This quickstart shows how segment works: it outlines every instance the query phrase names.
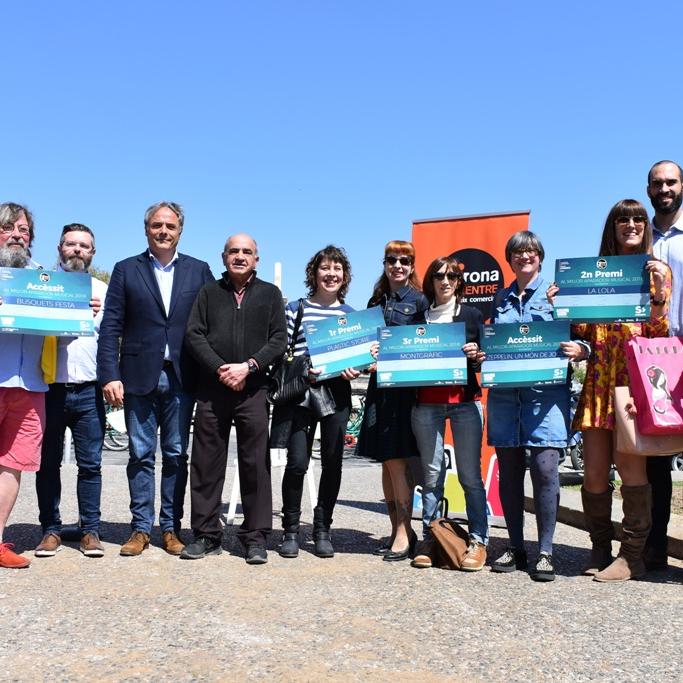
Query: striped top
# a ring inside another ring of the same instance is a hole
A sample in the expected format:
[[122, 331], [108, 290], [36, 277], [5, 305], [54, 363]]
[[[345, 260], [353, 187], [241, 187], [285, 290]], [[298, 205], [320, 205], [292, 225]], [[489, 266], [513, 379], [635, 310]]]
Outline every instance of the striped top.
[[[348, 313], [356, 311], [350, 305], [338, 303], [332, 306], [325, 306], [314, 303], [307, 299], [304, 299], [304, 310], [294, 349], [294, 356], [302, 355], [308, 352], [308, 348], [306, 343], [304, 323], [323, 320], [332, 316], [338, 316], [343, 313]], [[287, 327], [288, 341], [288, 345], [291, 344], [299, 303], [298, 299], [289, 302], [285, 308]]]

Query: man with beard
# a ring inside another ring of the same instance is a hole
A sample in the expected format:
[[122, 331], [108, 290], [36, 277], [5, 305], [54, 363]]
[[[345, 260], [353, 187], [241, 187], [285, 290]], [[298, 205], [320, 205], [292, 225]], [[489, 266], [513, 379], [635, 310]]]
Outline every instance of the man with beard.
[[[91, 278], [95, 337], [60, 337], [57, 342], [57, 367], [55, 383], [51, 384], [45, 398], [46, 420], [40, 468], [36, 476], [36, 487], [43, 538], [35, 550], [36, 557], [52, 557], [60, 550], [62, 526], [59, 507], [61, 495], [60, 469], [63, 456], [65, 430], [68, 426], [72, 433], [78, 471], [77, 496], [81, 531], [80, 550], [87, 557], [101, 557], [104, 553], [99, 537], [101, 485], [101, 461], [105, 424], [105, 415], [102, 391], [97, 381], [96, 360], [99, 329], [102, 317], [101, 304], [105, 300], [107, 285], [99, 279]], [[96, 252], [94, 234], [90, 228], [81, 224], [64, 225], [58, 248], [59, 262], [57, 270], [86, 273]]]
[[138, 556], [148, 547], [154, 516], [157, 434], [159, 430], [162, 459], [159, 520], [163, 548], [168, 554], [179, 555], [184, 547], [179, 537], [187, 477], [187, 445], [194, 402], [190, 390], [197, 368], [183, 349], [185, 329], [194, 299], [203, 285], [214, 280], [208, 264], [176, 251], [183, 230], [184, 214], [182, 207], [175, 202], [160, 202], [148, 208], [143, 219], [148, 247], [142, 254], [115, 263], [107, 293], [97, 355], [98, 376], [106, 401], [117, 408], [123, 406], [129, 440], [130, 455], [127, 471], [129, 485], [132, 534], [119, 550], [122, 556]]
[[[42, 336], [5, 333], [1, 335], [2, 352], [0, 356], [0, 567], [21, 568], [29, 566], [30, 560], [12, 551], [13, 544], [2, 542], [5, 527], [17, 498], [23, 471], [37, 471], [39, 467], [45, 418], [44, 397], [47, 387], [41, 371], [41, 357], [43, 342]], [[2, 203], [0, 207], [0, 266], [16, 268], [34, 268], [39, 267], [31, 260], [30, 249], [34, 236], [33, 218], [27, 208], [14, 203]]]
[[[672, 271], [672, 290], [669, 308], [670, 336], [683, 336], [683, 185], [683, 171], [679, 165], [666, 159], [654, 164], [648, 174], [647, 192], [655, 212], [653, 220], [654, 256], [667, 263]], [[672, 484], [670, 459], [666, 457], [649, 457], [647, 464], [648, 478], [652, 488], [652, 527], [646, 545], [643, 558], [648, 569], [661, 569], [667, 567], [668, 547], [667, 530], [671, 510]]]

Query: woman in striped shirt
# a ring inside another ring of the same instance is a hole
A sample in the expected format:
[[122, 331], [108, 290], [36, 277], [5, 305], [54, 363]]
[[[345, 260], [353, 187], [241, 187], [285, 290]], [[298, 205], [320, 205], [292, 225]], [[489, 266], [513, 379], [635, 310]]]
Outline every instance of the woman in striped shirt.
[[[351, 389], [349, 381], [361, 373], [348, 368], [339, 376], [320, 383], [328, 388], [334, 400], [334, 412], [320, 419], [321, 439], [321, 472], [317, 505], [314, 510], [314, 526], [313, 535], [316, 555], [320, 557], [332, 557], [334, 552], [330, 537], [330, 528], [341, 481], [344, 442], [351, 405]], [[303, 299], [303, 315], [295, 340], [294, 353], [299, 356], [308, 352], [303, 324], [354, 311], [344, 301], [351, 279], [351, 266], [344, 250], [331, 244], [313, 255], [307, 265], [305, 283], [308, 290], [308, 298]], [[308, 468], [318, 420], [309, 407], [299, 405], [294, 407], [287, 453], [287, 462], [282, 484], [283, 512], [283, 541], [279, 552], [281, 556], [290, 558], [298, 556], [301, 505], [304, 477]], [[300, 300], [289, 302], [286, 308], [288, 340], [291, 345]], [[312, 369], [311, 376], [319, 373]]]

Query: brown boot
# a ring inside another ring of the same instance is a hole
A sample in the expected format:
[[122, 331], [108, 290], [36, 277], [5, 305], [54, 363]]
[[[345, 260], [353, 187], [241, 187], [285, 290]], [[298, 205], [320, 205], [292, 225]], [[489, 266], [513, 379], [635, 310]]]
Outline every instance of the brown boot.
[[611, 544], [615, 536], [613, 523], [611, 519], [612, 499], [613, 487], [611, 483], [607, 491], [597, 494], [589, 492], [582, 486], [581, 491], [585, 526], [590, 535], [592, 546], [590, 561], [582, 570], [583, 575], [593, 576], [610, 565], [613, 561]]
[[600, 582], [623, 582], [633, 578], [638, 578], [646, 574], [646, 568], [642, 558], [643, 549], [651, 527], [651, 486], [647, 484], [640, 486], [628, 486], [622, 485], [621, 490], [623, 503], [622, 541], [618, 556], [614, 562], [605, 569], [594, 576], [593, 580]]
[[149, 545], [150, 535], [144, 532], [134, 530], [127, 542], [121, 546], [120, 555], [125, 556], [139, 556]]

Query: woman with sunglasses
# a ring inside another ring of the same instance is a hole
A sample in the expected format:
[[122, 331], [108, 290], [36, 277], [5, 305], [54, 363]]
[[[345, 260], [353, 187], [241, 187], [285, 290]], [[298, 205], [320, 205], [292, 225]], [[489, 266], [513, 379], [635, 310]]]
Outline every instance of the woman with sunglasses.
[[[561, 451], [566, 447], [568, 433], [569, 383], [561, 385], [490, 389], [487, 402], [488, 413], [487, 432], [489, 445], [495, 446], [499, 467], [499, 491], [510, 540], [505, 553], [492, 563], [492, 571], [505, 573], [527, 568], [527, 556], [524, 547], [523, 519], [524, 515], [524, 483], [527, 450], [530, 455], [530, 467], [538, 538], [539, 554], [530, 571], [531, 578], [537, 581], [552, 581], [555, 577], [552, 548], [559, 498], [558, 465]], [[546, 297], [546, 285], [540, 273], [544, 254], [542, 243], [532, 231], [520, 231], [511, 236], [505, 247], [505, 257], [515, 275], [515, 282], [496, 293], [491, 323], [516, 323], [553, 320], [553, 307]], [[561, 342], [561, 351], [571, 361], [585, 356], [585, 346], [574, 341]]]
[[[388, 562], [408, 559], [415, 546], [417, 537], [411, 526], [413, 487], [410, 459], [419, 456], [411, 425], [411, 414], [416, 392], [411, 388], [377, 389], [376, 374], [372, 373], [368, 388], [364, 416], [357, 447], [357, 454], [382, 462], [382, 485], [391, 525], [391, 535], [387, 543], [380, 546], [375, 552]], [[417, 324], [425, 321], [424, 314], [429, 305], [421, 290], [414, 266], [415, 250], [411, 242], [393, 240], [385, 245], [384, 270], [377, 283], [367, 307], [382, 306], [386, 326]]]
[[[646, 472], [647, 458], [617, 452], [614, 439], [615, 419], [613, 397], [613, 387], [629, 385], [624, 348], [625, 341], [637, 336], [655, 337], [668, 335], [668, 303], [671, 292], [671, 272], [666, 264], [653, 258], [645, 264], [650, 276], [650, 295], [651, 311], [649, 323], [581, 324], [572, 326], [573, 332], [591, 343], [592, 352], [589, 358], [584, 385], [574, 418], [573, 428], [583, 431], [584, 478], [581, 490], [585, 521], [592, 543], [591, 557], [583, 572], [599, 582], [621, 582], [644, 575], [646, 570], [642, 557], [643, 550], [651, 525], [651, 491]], [[599, 256], [610, 256], [634, 254], [652, 254], [653, 237], [646, 210], [640, 202], [626, 198], [616, 203], [609, 212], [603, 229]], [[613, 487], [609, 479], [612, 462], [616, 465], [622, 483], [621, 490], [623, 509], [623, 538], [617, 559], [612, 558], [612, 541], [615, 536], [611, 516]], [[560, 289], [553, 283], [547, 291], [551, 301]]]
[[467, 384], [463, 386], [445, 386], [423, 387], [418, 389], [417, 402], [412, 412], [412, 426], [419, 448], [423, 472], [422, 498], [423, 514], [423, 541], [412, 563], [417, 568], [431, 567], [433, 544], [429, 528], [443, 494], [446, 471], [444, 452], [444, 437], [446, 422], [450, 420], [458, 478], [464, 490], [470, 543], [461, 565], [462, 571], [480, 571], [485, 564], [488, 533], [486, 494], [481, 474], [481, 445], [483, 426], [482, 410], [479, 400], [481, 393], [476, 373], [479, 369], [477, 357], [482, 316], [477, 308], [460, 304], [464, 283], [460, 262], [453, 256], [436, 258], [428, 267], [423, 282], [423, 291], [431, 304], [425, 315], [427, 324], [439, 324], [461, 322], [465, 324], [466, 342], [462, 348], [467, 357]]

